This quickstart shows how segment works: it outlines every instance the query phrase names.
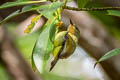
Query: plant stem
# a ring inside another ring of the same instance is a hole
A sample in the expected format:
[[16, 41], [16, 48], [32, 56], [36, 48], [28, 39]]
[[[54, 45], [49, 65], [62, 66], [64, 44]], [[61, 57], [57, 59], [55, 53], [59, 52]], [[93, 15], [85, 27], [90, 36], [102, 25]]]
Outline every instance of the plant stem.
[[65, 7], [66, 5], [68, 1], [69, 0], [65, 0], [64, 5]]
[[77, 11], [100, 11], [113, 10], [120, 10], [120, 7], [107, 7], [95, 8], [77, 8], [68, 6], [64, 6], [64, 9], [72, 10]]

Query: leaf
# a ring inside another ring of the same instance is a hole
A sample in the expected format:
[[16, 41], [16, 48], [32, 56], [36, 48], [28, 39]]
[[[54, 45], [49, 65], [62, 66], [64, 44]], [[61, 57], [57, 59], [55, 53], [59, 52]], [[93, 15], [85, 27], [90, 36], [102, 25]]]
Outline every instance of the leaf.
[[119, 54], [120, 54], [120, 49], [119, 48], [115, 48], [117, 49], [114, 49], [108, 52], [103, 56], [95, 63], [94, 67], [99, 63], [108, 59]]
[[34, 69], [36, 67], [40, 73], [44, 72], [45, 68], [45, 66], [49, 57], [50, 54], [53, 48], [53, 39], [55, 35], [56, 27], [55, 20], [56, 22], [56, 17], [51, 17], [53, 18], [50, 18], [47, 22], [44, 27], [44, 30], [41, 32], [39, 37], [33, 50], [32, 57], [32, 62]]
[[21, 12], [23, 13], [26, 12], [35, 10], [39, 8], [41, 8], [41, 6], [33, 5], [28, 5], [23, 7]]
[[90, 0], [77, 0], [78, 6], [80, 8], [84, 8], [89, 1]]
[[23, 7], [22, 11], [18, 10], [12, 13], [3, 20], [0, 22], [0, 25], [14, 17], [21, 14], [26, 12], [29, 11], [35, 10], [35, 9], [40, 7], [34, 5], [31, 5]]
[[36, 17], [32, 18], [31, 24], [27, 25], [29, 26], [24, 30], [24, 33], [30, 33], [32, 30], [35, 24], [40, 18], [42, 15], [37, 15]]
[[[24, 13], [29, 11], [37, 10], [38, 9], [40, 11], [40, 10], [48, 9], [48, 7], [50, 7], [50, 5], [42, 5], [42, 6], [37, 6], [37, 5], [29, 5], [22, 8], [21, 12], [20, 10], [18, 10], [14, 12], [11, 14], [3, 20], [0, 22], [0, 25], [3, 24], [5, 22], [16, 16], [17, 16]], [[56, 2], [51, 4], [51, 5], [54, 5], [55, 6], [49, 9], [49, 12], [48, 12], [45, 10], [45, 11], [42, 11], [40, 13], [43, 14], [44, 16], [46, 16], [46, 17], [50, 17], [51, 15], [53, 15], [54, 12], [57, 8], [60, 7], [60, 5], [62, 5], [62, 3], [61, 2]], [[50, 14], [48, 15], [48, 14]], [[55, 4], [55, 5], [54, 4]], [[58, 4], [58, 5], [57, 4]], [[53, 9], [52, 8], [53, 8]]]
[[107, 10], [109, 16], [110, 15], [111, 15], [120, 17], [120, 11], [114, 10]]
[[46, 18], [50, 18], [57, 9], [61, 6], [62, 6], [63, 3], [61, 2], [54, 2], [49, 5], [45, 5], [41, 7], [43, 7], [42, 10], [43, 8], [42, 12], [41, 9], [36, 10], [41, 14], [45, 16]]
[[39, 9], [43, 6], [30, 5], [28, 6], [26, 6], [22, 8], [22, 11], [18, 10], [12, 13], [3, 20], [0, 22], [0, 25], [14, 17], [24, 13], [30, 11], [37, 10], [35, 9]]
[[18, 10], [14, 12], [8, 16], [3, 20], [0, 22], [0, 25], [7, 21], [13, 17], [17, 16], [19, 14], [20, 10]]
[[16, 0], [19, 1], [31, 1], [29, 0]]
[[31, 23], [31, 25], [30, 23], [24, 31], [24, 33], [30, 33], [35, 25], [35, 23]]
[[30, 22], [34, 23], [38, 21], [42, 15], [37, 15], [36, 17], [32, 18], [32, 21]]
[[0, 10], [1, 9], [12, 7], [17, 6], [30, 4], [43, 2], [47, 0], [43, 0], [41, 1], [18, 1], [12, 2], [8, 2], [0, 6]]

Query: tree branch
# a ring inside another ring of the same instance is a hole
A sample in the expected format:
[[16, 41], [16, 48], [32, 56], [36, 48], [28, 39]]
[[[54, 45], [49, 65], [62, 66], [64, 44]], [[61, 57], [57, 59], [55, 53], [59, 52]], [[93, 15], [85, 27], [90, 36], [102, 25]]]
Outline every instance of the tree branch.
[[72, 10], [77, 11], [100, 11], [113, 10], [120, 10], [120, 7], [107, 7], [95, 8], [77, 8], [68, 6], [64, 6], [64, 9]]

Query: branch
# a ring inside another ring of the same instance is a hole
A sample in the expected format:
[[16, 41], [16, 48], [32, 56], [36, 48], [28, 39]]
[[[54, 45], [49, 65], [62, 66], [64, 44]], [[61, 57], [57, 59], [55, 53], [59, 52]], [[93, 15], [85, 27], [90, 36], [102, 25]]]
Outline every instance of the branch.
[[64, 9], [72, 10], [77, 11], [100, 11], [113, 10], [120, 10], [120, 7], [107, 7], [95, 8], [77, 8], [68, 6], [64, 6]]

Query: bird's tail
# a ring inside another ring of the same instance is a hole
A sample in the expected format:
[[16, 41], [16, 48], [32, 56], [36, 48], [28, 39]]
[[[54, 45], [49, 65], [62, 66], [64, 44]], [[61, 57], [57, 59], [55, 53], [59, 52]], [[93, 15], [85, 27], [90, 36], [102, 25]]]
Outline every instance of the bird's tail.
[[58, 61], [59, 59], [60, 58], [56, 58], [51, 62], [51, 66], [49, 71], [51, 71], [54, 67]]

